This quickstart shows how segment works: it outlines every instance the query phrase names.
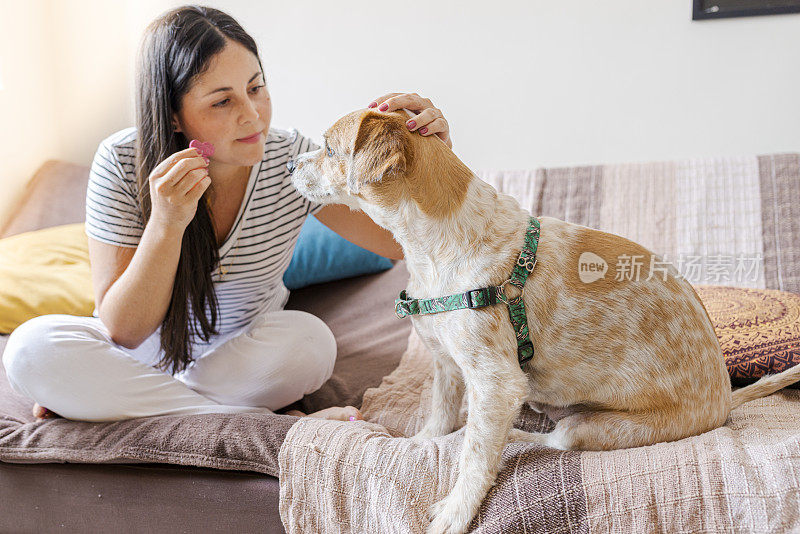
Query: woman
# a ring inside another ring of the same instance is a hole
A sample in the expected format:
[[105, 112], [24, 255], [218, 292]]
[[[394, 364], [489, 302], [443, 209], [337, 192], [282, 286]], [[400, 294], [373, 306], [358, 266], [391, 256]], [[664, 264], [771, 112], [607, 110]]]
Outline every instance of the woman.
[[[55, 415], [94, 422], [170, 414], [273, 412], [318, 389], [332, 375], [337, 345], [329, 328], [318, 318], [305, 312], [283, 309], [289, 294], [281, 282], [304, 219], [310, 213], [350, 241], [386, 257], [401, 259], [402, 251], [390, 234], [361, 213], [339, 205], [322, 206], [303, 198], [291, 185], [286, 163], [301, 152], [319, 148], [297, 132], [270, 129], [271, 103], [255, 41], [229, 15], [209, 7], [185, 6], [166, 12], [146, 28], [137, 64], [136, 127], [120, 131], [101, 142], [92, 165], [87, 195], [86, 222], [96, 307], [92, 317], [47, 314], [21, 324], [10, 336], [3, 359], [12, 388], [36, 401], [33, 414], [44, 419]], [[447, 122], [430, 101], [415, 94], [392, 94], [378, 98], [369, 105], [385, 112], [406, 108], [420, 113], [408, 121], [408, 128], [423, 135], [436, 134], [451, 146]], [[363, 418], [354, 406], [312, 412], [309, 416], [348, 420]], [[189, 144], [192, 139], [212, 144], [215, 152], [207, 158]], [[295, 409], [288, 414], [306, 416]]]

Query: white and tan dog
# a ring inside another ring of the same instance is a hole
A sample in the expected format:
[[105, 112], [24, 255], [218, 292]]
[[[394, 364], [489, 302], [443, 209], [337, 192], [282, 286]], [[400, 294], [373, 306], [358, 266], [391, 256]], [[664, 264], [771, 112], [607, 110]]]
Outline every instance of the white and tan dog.
[[[429, 532], [464, 532], [497, 476], [504, 444], [518, 439], [560, 449], [603, 450], [641, 446], [696, 435], [724, 425], [732, 408], [800, 380], [800, 366], [733, 392], [718, 340], [704, 306], [690, 284], [671, 266], [651, 270], [651, 251], [625, 238], [543, 215], [535, 268], [526, 281], [523, 299], [535, 355], [521, 370], [517, 356], [517, 345], [506, 304], [412, 316], [413, 325], [435, 358], [431, 415], [414, 439], [426, 439], [455, 431], [466, 385], [468, 414], [457, 480], [449, 495], [431, 507]], [[514, 200], [476, 177], [439, 138], [412, 134], [405, 126], [406, 114], [360, 110], [342, 117], [325, 133], [326, 147], [297, 157], [291, 181], [305, 197], [321, 203], [340, 203], [365, 212], [378, 224], [392, 232], [403, 249], [410, 278], [407, 288], [410, 298], [433, 298], [500, 284], [509, 278], [521, 249], [530, 215]], [[645, 258], [638, 279], [604, 276], [591, 281], [579, 270], [580, 256], [587, 251], [610, 263], [624, 255]], [[511, 429], [524, 402], [559, 419], [552, 433], [540, 434]]]

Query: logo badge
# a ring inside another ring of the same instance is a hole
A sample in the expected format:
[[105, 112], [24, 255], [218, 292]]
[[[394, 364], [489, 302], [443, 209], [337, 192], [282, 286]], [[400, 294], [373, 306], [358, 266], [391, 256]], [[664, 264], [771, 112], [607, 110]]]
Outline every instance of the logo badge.
[[582, 282], [588, 284], [605, 277], [605, 275], [608, 270], [608, 264], [603, 258], [591, 252], [584, 252], [580, 255], [578, 263], [579, 277]]

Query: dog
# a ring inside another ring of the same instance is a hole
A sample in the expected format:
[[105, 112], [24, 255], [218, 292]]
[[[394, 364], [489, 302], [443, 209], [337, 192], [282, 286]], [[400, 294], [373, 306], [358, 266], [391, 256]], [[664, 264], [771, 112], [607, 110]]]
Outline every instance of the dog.
[[[642, 246], [623, 237], [541, 215], [537, 260], [523, 287], [522, 295], [535, 356], [520, 367], [517, 339], [505, 304], [411, 316], [414, 328], [434, 357], [431, 414], [413, 440], [428, 439], [455, 431], [465, 390], [467, 395], [468, 412], [457, 480], [448, 495], [430, 508], [428, 532], [464, 532], [498, 474], [503, 446], [510, 441], [527, 441], [562, 450], [605, 450], [643, 446], [697, 435], [725, 424], [731, 409], [800, 380], [800, 365], [733, 392], [719, 342], [704, 306], [691, 285], [674, 268]], [[291, 181], [303, 196], [323, 204], [338, 203], [366, 213], [402, 246], [409, 275], [407, 295], [417, 298], [439, 297], [501, 284], [508, 279], [523, 246], [530, 215], [514, 200], [478, 178], [440, 139], [408, 132], [403, 111], [385, 113], [367, 109], [346, 114], [324, 133], [325, 147], [300, 155], [294, 162]], [[618, 258], [644, 258], [637, 277], [588, 276], [579, 266], [587, 258], [609, 263]], [[512, 428], [524, 402], [558, 420], [551, 433], [531, 433]]]

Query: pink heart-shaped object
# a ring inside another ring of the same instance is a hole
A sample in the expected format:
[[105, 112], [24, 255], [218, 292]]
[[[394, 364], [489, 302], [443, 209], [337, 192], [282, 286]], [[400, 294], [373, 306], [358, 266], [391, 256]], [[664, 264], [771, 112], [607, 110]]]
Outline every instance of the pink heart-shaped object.
[[214, 154], [215, 148], [213, 144], [209, 142], [208, 143], [195, 140], [191, 140], [189, 144], [189, 148], [194, 148], [198, 151], [200, 155], [204, 157], [209, 158]]

